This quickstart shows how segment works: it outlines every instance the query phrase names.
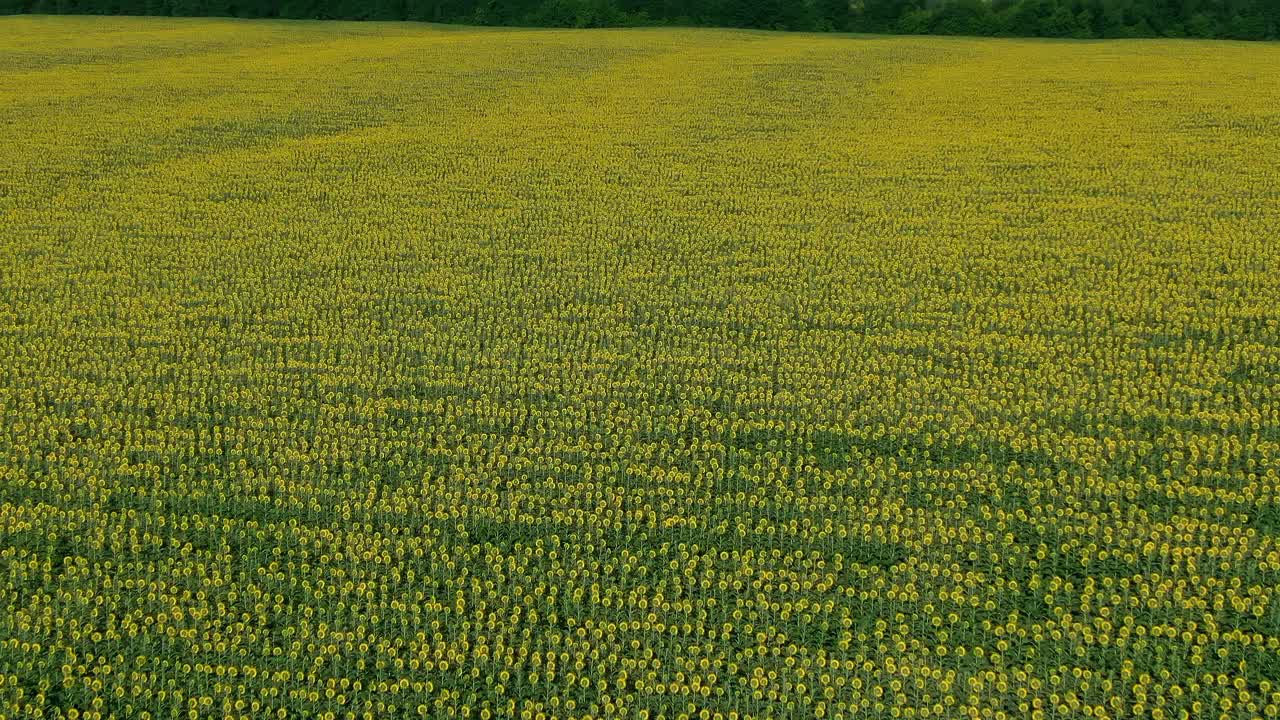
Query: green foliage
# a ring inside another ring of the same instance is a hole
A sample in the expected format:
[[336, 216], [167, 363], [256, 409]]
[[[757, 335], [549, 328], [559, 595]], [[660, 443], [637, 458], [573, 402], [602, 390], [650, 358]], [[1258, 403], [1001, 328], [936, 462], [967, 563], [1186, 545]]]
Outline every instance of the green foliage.
[[1187, 0], [1178, 4], [1162, 0], [913, 0], [747, 0], [0, 0], [0, 14], [36, 13], [73, 14], [277, 17], [305, 19], [402, 20], [489, 25], [564, 27], [609, 27], [655, 25], [695, 25], [806, 31], [849, 31], [879, 33], [1083, 38], [1182, 37], [1262, 40], [1280, 37], [1280, 0]]

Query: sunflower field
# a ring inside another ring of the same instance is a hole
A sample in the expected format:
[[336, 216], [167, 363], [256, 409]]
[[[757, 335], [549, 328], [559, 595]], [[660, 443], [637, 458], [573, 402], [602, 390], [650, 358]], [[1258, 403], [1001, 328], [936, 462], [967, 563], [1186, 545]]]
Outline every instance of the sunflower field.
[[451, 28], [409, 24], [64, 17], [0, 17], [0, 718], [637, 719], [641, 720], [1265, 718], [1280, 715], [1280, 45], [1195, 41], [1078, 42], [864, 37], [682, 29], [576, 31]]

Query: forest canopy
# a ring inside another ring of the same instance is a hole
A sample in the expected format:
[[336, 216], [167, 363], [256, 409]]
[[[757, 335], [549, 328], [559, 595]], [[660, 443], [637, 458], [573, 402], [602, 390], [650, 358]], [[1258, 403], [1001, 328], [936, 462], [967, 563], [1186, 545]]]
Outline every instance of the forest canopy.
[[1184, 37], [1254, 40], [1275, 39], [1280, 35], [1280, 0], [803, 0], [795, 3], [778, 0], [0, 0], [0, 13], [89, 14], [369, 20], [403, 20], [490, 25], [585, 27], [662, 25], [731, 27], [807, 31], [846, 31], [880, 33], [1078, 38]]

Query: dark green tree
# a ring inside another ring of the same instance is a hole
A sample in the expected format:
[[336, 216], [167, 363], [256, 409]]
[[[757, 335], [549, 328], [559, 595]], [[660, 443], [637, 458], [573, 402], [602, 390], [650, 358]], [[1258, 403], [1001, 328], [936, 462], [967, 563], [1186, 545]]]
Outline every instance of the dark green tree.
[[850, 5], [849, 0], [816, 0], [814, 11], [817, 21], [817, 25], [815, 29], [827, 31], [847, 31], [850, 27]]
[[1275, 39], [1280, 32], [1280, 0], [465, 0], [0, 0], [0, 13], [61, 13], [263, 17], [454, 22], [494, 25], [535, 25], [569, 27], [596, 27], [651, 24], [706, 25], [787, 30], [804, 30], [1067, 37], [1073, 38], [1164, 37], [1230, 38], [1248, 40]]

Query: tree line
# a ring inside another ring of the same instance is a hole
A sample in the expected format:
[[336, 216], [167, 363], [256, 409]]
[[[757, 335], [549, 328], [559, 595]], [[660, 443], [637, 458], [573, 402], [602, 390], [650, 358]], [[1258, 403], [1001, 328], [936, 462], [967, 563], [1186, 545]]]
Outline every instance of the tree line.
[[660, 25], [732, 27], [808, 31], [845, 31], [882, 33], [1079, 38], [1186, 37], [1255, 40], [1280, 38], [1280, 0], [0, 0], [0, 13], [91, 14], [371, 20], [403, 20], [490, 25], [589, 27]]

